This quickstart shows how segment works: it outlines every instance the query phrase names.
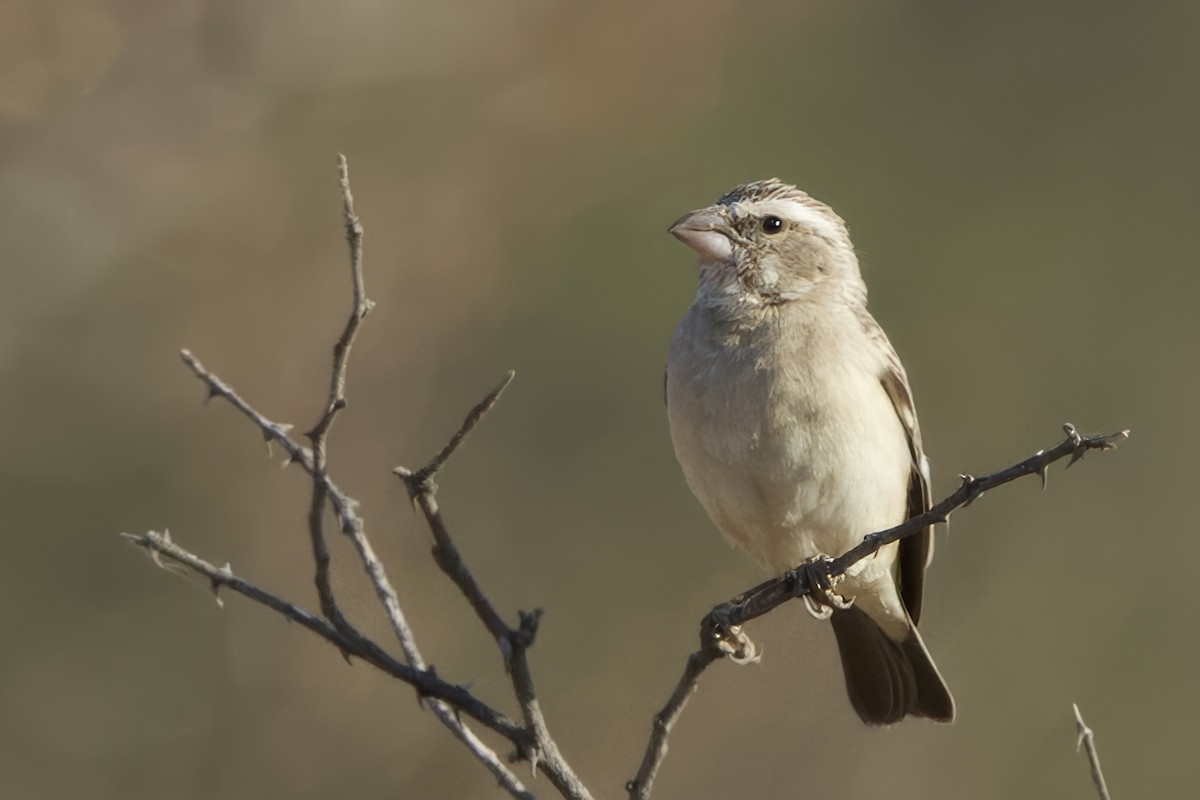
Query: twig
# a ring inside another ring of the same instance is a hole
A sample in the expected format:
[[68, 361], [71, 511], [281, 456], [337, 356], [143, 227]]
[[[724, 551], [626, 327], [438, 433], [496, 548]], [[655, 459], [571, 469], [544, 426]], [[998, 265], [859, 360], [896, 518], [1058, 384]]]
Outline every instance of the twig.
[[1089, 760], [1092, 778], [1101, 800], [1110, 800], [1110, 796], [1103, 776], [1097, 751], [1095, 745], [1093, 732], [1084, 722], [1077, 704], [1073, 704], [1078, 736], [1077, 743], [1077, 753], [1081, 745], [1085, 748]]
[[317, 422], [307, 434], [312, 446], [313, 482], [308, 520], [315, 567], [314, 579], [323, 613], [338, 627], [350, 625], [335, 602], [330, 579], [330, 557], [324, 532], [324, 511], [329, 494], [323, 480], [327, 465], [327, 435], [339, 411], [346, 406], [345, 386], [350, 352], [361, 323], [374, 304], [366, 296], [362, 265], [362, 246], [364, 229], [354, 210], [348, 172], [348, 164], [344, 155], [338, 154], [339, 184], [342, 192], [344, 223], [349, 250], [353, 292], [353, 308], [333, 351], [333, 362], [327, 403]]
[[122, 537], [141, 548], [168, 559], [207, 579], [215, 589], [226, 588], [275, 611], [290, 621], [295, 622], [341, 649], [350, 652], [378, 669], [411, 685], [423, 695], [445, 699], [488, 728], [508, 738], [519, 735], [521, 729], [519, 723], [480, 701], [462, 687], [442, 680], [432, 669], [417, 670], [399, 661], [363, 637], [347, 636], [319, 616], [276, 596], [237, 576], [230, 567], [218, 567], [173, 542], [169, 534], [150, 531], [144, 534], [120, 533]]
[[[223, 397], [256, 424], [268, 442], [278, 442], [288, 454], [289, 461], [299, 463], [313, 480], [308, 522], [315, 567], [315, 582], [322, 611], [340, 637], [336, 640], [345, 656], [383, 650], [365, 637], [345, 618], [336, 601], [330, 580], [330, 558], [324, 530], [324, 513], [327, 502], [333, 507], [343, 533], [349, 537], [386, 615], [409, 667], [419, 673], [429, 672], [384, 566], [375, 553], [365, 531], [365, 522], [357, 512], [357, 501], [337, 488], [327, 473], [327, 437], [337, 413], [346, 406], [345, 386], [350, 352], [360, 325], [374, 304], [366, 297], [362, 266], [363, 227], [354, 210], [346, 159], [339, 154], [338, 165], [346, 235], [349, 246], [353, 292], [353, 309], [335, 345], [327, 403], [313, 428], [307, 433], [312, 449], [302, 447], [289, 436], [291, 426], [271, 422], [207, 369], [187, 350], [182, 351], [183, 360], [208, 387], [209, 397]], [[488, 768], [507, 791], [517, 797], [532, 797], [500, 759], [459, 719], [454, 706], [433, 693], [423, 693], [430, 696], [428, 705], [436, 717]], [[531, 737], [520, 727], [509, 738], [520, 747]], [[353, 643], [355, 647], [341, 647], [345, 640]]]
[[353, 293], [353, 308], [340, 336], [334, 346], [333, 359], [328, 401], [323, 414], [308, 435], [311, 439], [323, 439], [338, 412], [346, 406], [345, 386], [350, 352], [362, 321], [374, 307], [374, 302], [367, 298], [362, 264], [364, 229], [355, 211], [348, 173], [348, 164], [344, 155], [338, 154], [339, 183], [342, 193], [344, 223], [349, 250]]
[[421, 511], [434, 538], [432, 553], [437, 564], [458, 587], [500, 649], [531, 739], [527, 746], [519, 750], [519, 754], [545, 775], [562, 795], [573, 800], [590, 800], [591, 795], [564, 759], [549, 731], [537, 698], [526, 652], [534, 641], [541, 610], [536, 608], [532, 613], [520, 612], [520, 624], [515, 630], [505, 623], [466, 565], [446, 526], [435, 496], [437, 488], [434, 478], [450, 456], [495, 404], [515, 375], [510, 371], [502, 381], [468, 413], [461, 426], [439, 453], [423, 467], [415, 471], [399, 466], [394, 471], [404, 483], [411, 501]]
[[[121, 533], [121, 536], [151, 553], [159, 565], [164, 567], [161, 556], [209, 580], [215, 595], [223, 586], [275, 611], [290, 621], [297, 623], [334, 645], [342, 652], [356, 656], [387, 674], [413, 686], [421, 696], [443, 705], [447, 704], [508, 739], [519, 741], [525, 738], [524, 729], [514, 720], [477, 699], [465, 688], [442, 680], [431, 668], [416, 668], [398, 661], [372, 641], [355, 631], [340, 630], [327, 621], [236, 576], [228, 565], [219, 568], [174, 543], [167, 532], [150, 531], [144, 534]], [[492, 773], [503, 788], [515, 797], [533, 798], [524, 786], [487, 746], [466, 725], [460, 725], [452, 731]]]
[[[655, 718], [654, 725], [640, 769], [625, 786], [632, 800], [648, 798], [654, 778], [667, 752], [667, 734], [695, 689], [701, 674], [709, 664], [727, 655], [738, 661], [753, 660], [757, 649], [740, 627], [746, 622], [761, 616], [788, 601], [808, 594], [810, 590], [805, 571], [798, 571], [767, 581], [717, 606], [702, 620], [700, 650], [689, 657], [683, 673], [668, 703]], [[1008, 468], [983, 477], [961, 475], [962, 483], [956, 491], [926, 512], [890, 529], [869, 534], [856, 546], [828, 563], [828, 577], [835, 577], [886, 545], [925, 529], [933, 524], [946, 522], [952, 512], [977, 500], [987, 491], [1026, 475], [1038, 474], [1044, 481], [1049, 465], [1070, 455], [1069, 467], [1090, 450], [1108, 451], [1130, 435], [1127, 430], [1104, 436], [1081, 436], [1070, 423], [1063, 426], [1066, 436], [1063, 441]]]
[[[960, 475], [962, 482], [957, 490], [925, 512], [889, 529], [867, 535], [859, 544], [829, 563], [829, 577], [836, 577], [883, 547], [935, 524], [947, 522], [951, 513], [974, 502], [987, 491], [1027, 475], [1036, 474], [1045, 478], [1049, 465], [1070, 455], [1069, 466], [1080, 460], [1088, 450], [1109, 451], [1130, 435], [1126, 429], [1110, 435], [1081, 436], [1069, 422], [1063, 426], [1067, 438], [1048, 449], [1039, 451], [1032, 456], [1006, 469], [978, 478], [969, 474]], [[769, 581], [745, 593], [728, 608], [728, 616], [720, 620], [728, 625], [739, 625], [764, 614], [781, 604], [809, 592], [806, 576], [801, 572]]]
[[660, 766], [668, 750], [667, 740], [685, 705], [697, 689], [700, 675], [717, 657], [707, 650], [699, 650], [689, 655], [683, 675], [665, 706], [653, 718], [651, 737], [636, 777], [624, 786], [631, 797], [643, 800], [648, 797]]
[[[510, 370], [504, 379], [479, 403], [469, 412], [462, 424], [443, 449], [425, 466], [414, 472], [400, 466], [392, 470], [404, 482], [411, 501], [421, 510], [427, 521], [435, 541], [432, 553], [438, 565], [460, 589], [492, 637], [505, 647], [512, 631], [502, 619], [467, 568], [443, 521], [435, 496], [437, 487], [434, 478], [448, 458], [491, 409], [516, 375]], [[504, 655], [507, 666], [511, 653], [507, 651]]]

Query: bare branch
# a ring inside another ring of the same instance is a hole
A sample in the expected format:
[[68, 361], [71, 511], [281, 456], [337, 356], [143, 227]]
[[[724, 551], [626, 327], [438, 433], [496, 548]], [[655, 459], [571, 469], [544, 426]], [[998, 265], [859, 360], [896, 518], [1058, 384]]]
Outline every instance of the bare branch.
[[353, 308], [341, 335], [335, 345], [328, 401], [325, 410], [315, 426], [308, 434], [309, 438], [322, 441], [338, 412], [346, 406], [345, 386], [350, 352], [362, 321], [374, 307], [374, 302], [367, 298], [362, 263], [364, 228], [355, 212], [348, 174], [348, 164], [344, 155], [338, 154], [339, 183], [342, 190], [344, 223], [349, 250], [353, 292]]
[[[334, 645], [343, 653], [356, 656], [386, 673], [413, 686], [421, 697], [429, 698], [441, 708], [453, 708], [475, 719], [486, 727], [516, 743], [527, 739], [524, 729], [511, 718], [480, 701], [464, 688], [444, 681], [430, 668], [415, 668], [398, 661], [371, 641], [354, 630], [344, 631], [306, 610], [280, 598], [235, 575], [229, 567], [217, 567], [174, 543], [168, 534], [151, 531], [144, 534], [121, 533], [124, 538], [150, 552], [162, 567], [161, 556], [209, 580], [214, 592], [225, 587], [277, 612], [290, 621], [297, 623]], [[454, 733], [493, 774], [501, 786], [514, 797], [531, 798], [531, 794], [494, 753], [467, 726], [460, 724], [450, 727]]]
[[144, 549], [167, 559], [210, 581], [212, 585], [228, 589], [275, 611], [290, 621], [295, 622], [341, 649], [351, 653], [381, 670], [413, 686], [423, 695], [445, 699], [482, 724], [507, 738], [520, 737], [521, 729], [517, 722], [481, 702], [461, 687], [444, 681], [431, 669], [419, 670], [402, 663], [366, 639], [347, 636], [317, 615], [278, 597], [239, 577], [228, 567], [218, 567], [174, 543], [168, 534], [150, 531], [144, 534], [121, 533], [123, 538]]
[[[378, 597], [410, 669], [422, 674], [433, 671], [428, 669], [384, 567], [366, 535], [364, 521], [357, 511], [358, 502], [338, 489], [327, 474], [327, 437], [337, 413], [346, 406], [345, 388], [350, 352], [359, 328], [373, 304], [366, 296], [362, 265], [363, 227], [354, 210], [346, 159], [339, 154], [338, 167], [353, 286], [353, 309], [334, 348], [328, 400], [317, 422], [307, 434], [313, 447], [305, 449], [289, 437], [290, 426], [271, 422], [207, 369], [188, 351], [181, 352], [185, 362], [208, 387], [209, 397], [217, 396], [227, 400], [257, 425], [268, 442], [277, 442], [287, 451], [289, 460], [301, 464], [313, 481], [308, 523], [315, 568], [314, 579], [322, 611], [340, 637], [335, 641], [347, 657], [365, 652], [387, 656], [382, 649], [365, 637], [347, 620], [337, 604], [330, 580], [330, 557], [324, 530], [325, 504], [332, 504], [343, 533], [350, 537], [360, 561]], [[517, 797], [530, 797], [528, 791], [481, 740], [460, 720], [454, 706], [432, 693], [426, 693], [433, 714], [492, 772], [502, 787]], [[508, 738], [519, 747], [528, 746], [529, 734], [519, 728]], [[354, 642], [354, 648], [341, 646], [344, 641]], [[449, 445], [445, 455], [454, 449]]]
[[[432, 552], [437, 564], [459, 588], [489, 632], [502, 648], [507, 648], [513, 632], [499, 615], [466, 566], [444, 523], [435, 495], [437, 487], [432, 480], [448, 458], [495, 404], [516, 373], [509, 371], [504, 379], [479, 403], [468, 413], [463, 423], [447, 444], [428, 464], [414, 472], [400, 466], [392, 470], [404, 482], [411, 501], [422, 511], [435, 540]], [[506, 649], [504, 655], [507, 666], [511, 656], [511, 650]]]
[[511, 372], [481, 401], [473, 407], [458, 430], [436, 456], [415, 472], [403, 467], [394, 470], [404, 483], [411, 501], [421, 511], [434, 538], [432, 553], [437, 564], [458, 587], [500, 649], [532, 741], [518, 753], [544, 773], [563, 796], [575, 800], [590, 800], [591, 795], [564, 759], [549, 731], [537, 698], [526, 652], [534, 641], [541, 610], [536, 608], [532, 613], [520, 612], [520, 624], [515, 630], [505, 623], [466, 565], [446, 526], [435, 496], [437, 487], [433, 479], [449, 457], [495, 404], [515, 375]]
[[[1008, 468], [980, 478], [967, 474], [961, 475], [962, 482], [957, 490], [924, 513], [911, 518], [893, 528], [866, 535], [859, 544], [829, 563], [829, 576], [835, 577], [844, 573], [856, 563], [872, 555], [881, 548], [935, 524], [947, 522], [951, 513], [972, 503], [989, 490], [1031, 474], [1044, 476], [1052, 463], [1070, 455], [1069, 467], [1090, 450], [1109, 451], [1130, 435], [1126, 429], [1110, 435], [1081, 436], [1070, 423], [1063, 426], [1067, 436], [1063, 441]], [[752, 589], [735, 599], [722, 621], [728, 625], [738, 625], [762, 615], [788, 600], [810, 593], [804, 572], [798, 570], [795, 574], [772, 580]]]
[[679, 683], [666, 704], [654, 717], [651, 735], [642, 763], [635, 778], [626, 783], [626, 790], [633, 800], [644, 800], [648, 798], [659, 768], [668, 750], [667, 740], [686, 703], [696, 691], [701, 674], [717, 657], [707, 650], [700, 650], [690, 654]]
[[[425, 466], [413, 473], [402, 467], [394, 469], [394, 473], [400, 476], [407, 486], [423, 489], [427, 483], [432, 481], [448, 459], [482, 420], [485, 415], [495, 406], [501, 395], [515, 377], [515, 371], [509, 370], [497, 386], [468, 412], [461, 426], [442, 449]], [[415, 499], [417, 492], [410, 488], [410, 495]]]
[[294, 426], [289, 424], [272, 422], [256, 410], [231, 387], [210, 371], [187, 349], [181, 349], [180, 354], [182, 359], [201, 381], [205, 383], [207, 391], [207, 400], [218, 396], [228, 402], [258, 427], [267, 442], [280, 445], [288, 455], [288, 463], [299, 463], [311, 475], [312, 467], [311, 452], [291, 438], [289, 434]]
[[[700, 650], [689, 656], [684, 672], [668, 703], [656, 716], [642, 764], [636, 776], [625, 785], [631, 799], [642, 800], [649, 796], [656, 773], [667, 753], [667, 735], [694, 690], [703, 671], [711, 663], [725, 656], [737, 661], [755, 660], [757, 648], [740, 627], [746, 622], [763, 615], [788, 601], [808, 594], [811, 588], [804, 570], [798, 569], [787, 575], [767, 581], [715, 607], [701, 622]], [[926, 512], [890, 529], [869, 534], [855, 547], [828, 563], [829, 578], [835, 577], [886, 545], [922, 530], [933, 524], [947, 522], [951, 513], [972, 503], [987, 491], [1026, 475], [1037, 474], [1044, 480], [1049, 465], [1067, 456], [1071, 457], [1068, 467], [1090, 450], [1110, 451], [1130, 435], [1128, 429], [1105, 436], [1081, 436], [1070, 423], [1063, 426], [1066, 436], [1063, 441], [1008, 468], [980, 478], [964, 474], [959, 489]]]
[[349, 246], [353, 293], [353, 307], [341, 334], [334, 347], [330, 384], [327, 403], [317, 422], [307, 434], [312, 445], [313, 483], [308, 520], [315, 567], [314, 579], [323, 613], [339, 628], [349, 624], [336, 603], [330, 581], [330, 557], [324, 532], [324, 509], [329, 496], [324, 480], [327, 463], [327, 435], [338, 412], [346, 406], [345, 388], [350, 352], [361, 323], [374, 304], [366, 298], [362, 264], [362, 245], [364, 230], [354, 210], [346, 158], [338, 154], [339, 183], [342, 193], [346, 235]]
[[1095, 745], [1093, 732], [1084, 722], [1077, 704], [1073, 704], [1078, 736], [1077, 743], [1077, 752], [1082, 744], [1086, 750], [1090, 765], [1092, 778], [1101, 800], [1110, 800], [1110, 796], [1103, 776], [1097, 751]]

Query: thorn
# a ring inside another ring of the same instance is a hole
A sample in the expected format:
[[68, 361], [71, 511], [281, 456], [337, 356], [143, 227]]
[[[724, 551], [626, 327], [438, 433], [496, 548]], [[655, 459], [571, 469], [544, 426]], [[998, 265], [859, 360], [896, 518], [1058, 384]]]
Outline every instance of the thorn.
[[[215, 600], [219, 608], [224, 608], [224, 603], [220, 595], [220, 589], [223, 583], [215, 578], [210, 579], [212, 592]], [[234, 576], [230, 562], [226, 562], [225, 565], [218, 570], [221, 575], [230, 579]]]
[[1064, 423], [1063, 429], [1069, 439], [1077, 446], [1082, 443], [1082, 438], [1072, 423]]
[[519, 628], [517, 632], [517, 641], [523, 647], [527, 648], [532, 645], [537, 632], [540, 619], [543, 613], [542, 608], [536, 608], [531, 612], [527, 613], [523, 611], [518, 612], [520, 621]]
[[958, 475], [962, 481], [963, 486], [967, 488], [969, 496], [967, 500], [961, 508], [966, 508], [983, 496], [984, 492], [977, 489], [978, 481], [976, 477], [968, 473]]
[[1078, 735], [1077, 737], [1076, 752], [1079, 752], [1086, 738], [1091, 732], [1087, 725], [1083, 721], [1078, 705], [1074, 703], [1072, 705], [1075, 715]]
[[391, 471], [403, 481], [413, 511], [415, 512], [418, 507], [418, 495], [421, 493], [418, 487], [420, 482], [416, 473], [404, 466], [397, 466]]
[[220, 394], [214, 386], [206, 383], [206, 387], [205, 396], [202, 402], [203, 405], [207, 405], [211, 400], [219, 396]]
[[1044, 464], [1036, 471], [1041, 480], [1041, 487], [1044, 492], [1046, 490], [1048, 481], [1048, 464]]
[[497, 643], [502, 655], [506, 669], [506, 673], [510, 673], [511, 662], [513, 655], [513, 646], [508, 637], [500, 636], [497, 639]]
[[[441, 680], [440, 679], [433, 664], [428, 664], [423, 671], [435, 681]], [[426, 708], [425, 703], [427, 695], [421, 691], [417, 691], [416, 695], [418, 706], [423, 710]]]

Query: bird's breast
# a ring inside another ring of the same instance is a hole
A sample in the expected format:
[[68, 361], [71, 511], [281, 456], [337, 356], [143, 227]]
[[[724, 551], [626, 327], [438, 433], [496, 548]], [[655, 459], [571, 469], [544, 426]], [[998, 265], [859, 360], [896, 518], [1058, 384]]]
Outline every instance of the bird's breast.
[[727, 539], [776, 573], [816, 554], [839, 555], [869, 532], [898, 523], [905, 515], [910, 458], [904, 432], [874, 367], [855, 357], [845, 338], [854, 333], [797, 327], [786, 337], [735, 333], [713, 324], [694, 308], [682, 321], [673, 338], [668, 363], [667, 396], [672, 440], [689, 486]]

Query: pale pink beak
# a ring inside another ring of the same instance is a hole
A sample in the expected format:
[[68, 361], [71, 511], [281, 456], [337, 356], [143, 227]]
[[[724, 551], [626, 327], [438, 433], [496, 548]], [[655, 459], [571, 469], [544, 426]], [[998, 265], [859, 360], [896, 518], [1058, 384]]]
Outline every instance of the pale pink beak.
[[698, 254], [702, 263], [717, 261], [728, 262], [734, 259], [731, 236], [732, 232], [725, 217], [717, 205], [690, 212], [675, 222], [669, 229], [670, 233]]

